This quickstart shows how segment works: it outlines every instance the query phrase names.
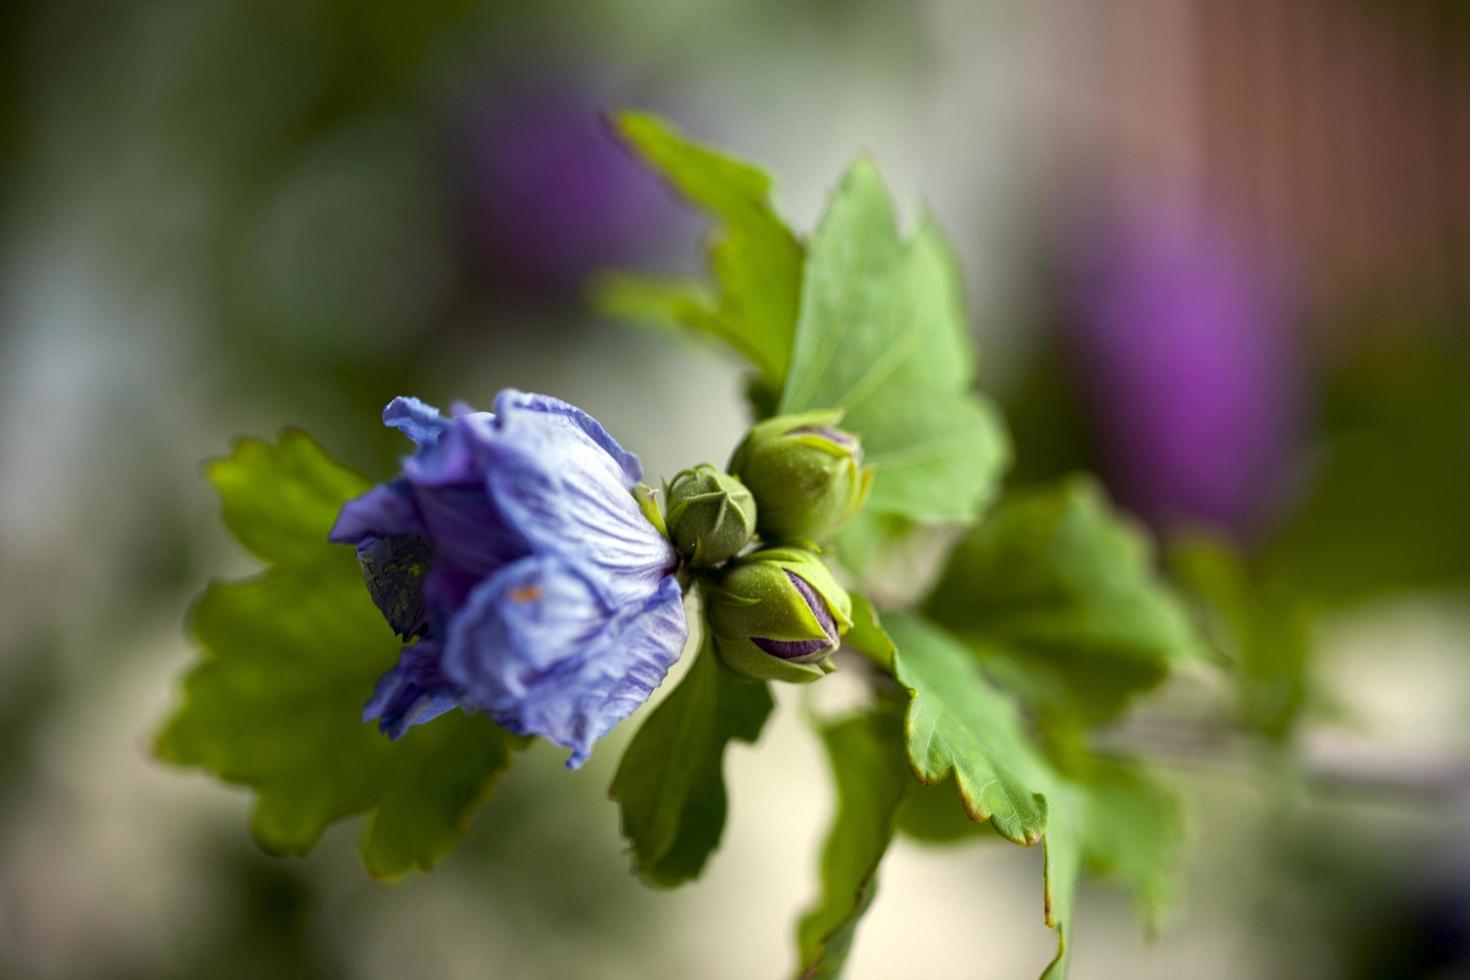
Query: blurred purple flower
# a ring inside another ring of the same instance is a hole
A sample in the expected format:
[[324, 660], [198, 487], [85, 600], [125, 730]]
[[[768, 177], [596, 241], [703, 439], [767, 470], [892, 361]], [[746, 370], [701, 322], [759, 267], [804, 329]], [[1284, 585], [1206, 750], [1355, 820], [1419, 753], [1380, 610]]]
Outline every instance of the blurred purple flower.
[[1102, 457], [1102, 469], [1122, 501], [1157, 525], [1202, 524], [1243, 535], [1267, 516], [1278, 493], [1297, 431], [1300, 381], [1290, 352], [1288, 303], [1273, 276], [1205, 219], [1159, 207], [1139, 208], [1095, 227], [1083, 242], [1074, 283], [1069, 351]]
[[420, 637], [381, 680], [364, 713], [393, 738], [458, 706], [485, 711], [509, 731], [543, 737], [573, 750], [568, 765], [580, 766], [595, 742], [648, 698], [682, 650], [687, 631], [673, 548], [644, 516], [630, 489], [641, 476], [640, 463], [585, 412], [554, 398], [506, 390], [496, 398], [494, 415], [456, 405], [448, 418], [413, 398], [397, 398], [384, 410], [384, 422], [408, 435], [418, 446], [397, 480], [378, 486], [343, 506], [330, 540], [356, 545], [369, 590], [385, 617], [405, 638]]
[[656, 180], [639, 166], [605, 133], [598, 104], [591, 98], [569, 87], [514, 92], [473, 104], [461, 112], [454, 138], [468, 231], [495, 283], [532, 294], [576, 288], [592, 272], [610, 265], [634, 263], [658, 239], [666, 221], [675, 213]]

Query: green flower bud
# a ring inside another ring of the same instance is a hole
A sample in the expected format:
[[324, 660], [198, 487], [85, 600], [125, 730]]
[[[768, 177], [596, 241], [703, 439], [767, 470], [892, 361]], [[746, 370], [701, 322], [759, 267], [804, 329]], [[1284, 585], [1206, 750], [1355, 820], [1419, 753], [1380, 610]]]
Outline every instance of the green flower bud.
[[842, 412], [824, 411], [774, 417], [753, 427], [735, 451], [729, 469], [744, 482], [758, 504], [758, 530], [767, 540], [822, 542], [832, 537], [864, 504], [871, 486], [873, 470], [862, 466], [862, 451], [858, 438], [835, 427]]
[[702, 464], [677, 474], [666, 490], [667, 509], [666, 520], [671, 539], [682, 556], [695, 566], [715, 565], [737, 555], [753, 537], [756, 527], [756, 504], [749, 490], [737, 479], [710, 464]]
[[839, 647], [841, 637], [851, 626], [851, 600], [816, 554], [803, 548], [786, 547], [760, 550], [733, 562], [707, 600], [707, 616], [717, 651], [728, 666], [756, 679], [806, 682], [818, 679], [831, 669], [828, 659]]

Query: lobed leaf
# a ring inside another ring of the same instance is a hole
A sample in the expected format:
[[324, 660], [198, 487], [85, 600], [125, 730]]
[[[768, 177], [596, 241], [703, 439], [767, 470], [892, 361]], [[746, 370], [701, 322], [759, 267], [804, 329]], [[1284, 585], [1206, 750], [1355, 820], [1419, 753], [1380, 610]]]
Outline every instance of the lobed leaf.
[[723, 770], [724, 749], [733, 739], [754, 743], [774, 705], [767, 684], [746, 679], [722, 665], [707, 631], [699, 653], [683, 680], [646, 719], [624, 752], [609, 793], [620, 806], [622, 833], [632, 848], [635, 870], [648, 884], [671, 888], [698, 877], [722, 836], [727, 806]]
[[[951, 771], [962, 808], [972, 821], [988, 821], [996, 832], [1012, 842], [1028, 846], [1045, 841], [1044, 904], [1046, 925], [1058, 931], [1058, 952], [1043, 977], [1054, 980], [1065, 977], [1071, 910], [1080, 869], [1082, 844], [1077, 798], [1052, 770], [1021, 727], [1013, 706], [985, 680], [969, 652], [942, 630], [914, 615], [890, 617], [889, 630], [897, 647], [896, 678], [911, 694], [904, 732], [909, 763], [917, 777], [936, 792]], [[960, 838], [952, 821], [943, 823], [931, 812], [925, 815], [927, 828], [951, 840]]]
[[1141, 917], [1150, 931], [1158, 925], [1171, 898], [1175, 868], [1182, 844], [1182, 815], [1176, 796], [1132, 765], [1089, 757], [1062, 775], [1053, 773], [1048, 791], [1049, 813], [1045, 839], [1044, 899], [1047, 925], [1058, 932], [1058, 951], [1041, 980], [1063, 980], [1067, 973], [1077, 885], [1084, 867], [1121, 883], [1132, 892]]
[[998, 835], [984, 823], [977, 823], [968, 816], [955, 780], [946, 780], [938, 785], [930, 786], [916, 785], [906, 798], [898, 813], [897, 828], [905, 837], [923, 844], [944, 845], [971, 839], [997, 839]]
[[336, 463], [306, 434], [288, 430], [274, 443], [243, 439], [228, 458], [214, 462], [207, 470], [221, 497], [226, 520], [240, 541], [270, 563], [261, 575], [241, 581], [212, 584], [194, 606], [189, 625], [201, 656], [184, 678], [182, 702], [156, 737], [156, 753], [167, 762], [203, 768], [226, 781], [254, 788], [257, 800], [250, 826], [261, 847], [275, 854], [306, 853], [329, 824], [361, 812], [369, 815], [360, 846], [368, 872], [383, 878], [432, 867], [464, 835], [468, 821], [509, 763], [507, 736], [487, 718], [454, 713], [392, 742], [360, 718], [378, 676], [395, 662], [400, 646], [370, 598], [351, 548], [328, 544], [326, 535], [343, 501], [368, 488], [364, 479]]
[[310, 564], [324, 556], [325, 535], [332, 525], [342, 502], [367, 490], [367, 483], [359, 474], [331, 462], [319, 445], [302, 431], [286, 429], [275, 443], [254, 439], [238, 439], [229, 457], [210, 461], [205, 472], [220, 496], [222, 520], [241, 544], [265, 562], [292, 565]]
[[1082, 869], [1084, 843], [1081, 822], [1085, 817], [1085, 805], [1077, 794], [1066, 786], [1053, 782], [1048, 795], [1055, 805], [1049, 821], [1045, 841], [1043, 883], [1044, 919], [1047, 926], [1057, 931], [1057, 951], [1041, 976], [1041, 980], [1064, 980], [1068, 973], [1072, 924], [1077, 889]]
[[698, 294], [686, 289], [659, 288], [655, 282], [636, 287], [625, 283], [612, 294], [614, 308], [622, 304], [625, 312], [647, 311], [651, 302], [661, 318], [674, 318], [690, 329], [718, 338], [747, 358], [770, 387], [780, 387], [788, 369], [802, 280], [803, 247], [770, 206], [771, 179], [757, 168], [693, 142], [654, 115], [626, 111], [616, 116], [615, 127], [630, 146], [683, 196], [709, 214], [717, 225], [710, 249], [710, 264], [719, 289], [715, 303], [702, 302]]
[[1097, 722], [1116, 716], [1133, 696], [1160, 683], [1174, 665], [1204, 656], [1204, 649], [1179, 598], [1154, 570], [1148, 538], [1109, 506], [1100, 488], [1088, 478], [1072, 478], [1050, 487], [1026, 490], [1002, 502], [990, 518], [959, 543], [925, 606], [926, 613], [969, 647], [991, 674], [1043, 709], [1070, 720]]
[[845, 411], [841, 426], [862, 436], [865, 458], [877, 468], [873, 490], [864, 512], [869, 520], [888, 514], [926, 521], [970, 521], [995, 488], [1009, 453], [1003, 430], [991, 406], [972, 393], [975, 357], [968, 335], [957, 273], [947, 243], [927, 216], [910, 242], [900, 240], [892, 203], [872, 162], [862, 159], [850, 169], [809, 244], [804, 284], [791, 361], [779, 408], [782, 413], [835, 408]]
[[798, 928], [801, 980], [839, 977], [848, 957], [858, 922], [875, 897], [877, 872], [894, 833], [899, 808], [913, 787], [900, 746], [901, 731], [898, 720], [891, 712], [876, 710], [827, 725], [821, 731], [835, 779], [837, 798], [836, 812], [824, 848], [821, 865], [822, 894], [817, 903], [804, 914]]
[[1043, 977], [1057, 979], [1065, 976], [1076, 885], [1084, 865], [1120, 881], [1132, 891], [1147, 922], [1156, 923], [1165, 908], [1182, 837], [1180, 811], [1174, 796], [1132, 765], [1093, 758], [1079, 747], [1063, 772], [1036, 748], [1007, 699], [991, 687], [970, 651], [940, 628], [915, 615], [889, 616], [887, 627], [896, 645], [896, 677], [911, 693], [904, 734], [909, 763], [916, 776], [931, 787], [911, 793], [896, 815], [899, 827], [922, 841], [952, 842], [972, 836], [955, 817], [962, 810], [973, 821], [987, 821], [1002, 836], [1019, 844], [1045, 843], [1045, 921], [1058, 932], [1058, 952]]
[[919, 781], [929, 785], [941, 783], [953, 772], [963, 805], [973, 821], [989, 820], [997, 832], [1012, 842], [1029, 846], [1040, 841], [1048, 819], [1044, 794], [1048, 781], [1047, 766], [1022, 728], [1014, 707], [981, 674], [968, 650], [941, 630], [914, 615], [890, 616], [887, 626], [895, 644], [895, 677], [912, 695], [905, 723], [905, 738], [910, 765]]

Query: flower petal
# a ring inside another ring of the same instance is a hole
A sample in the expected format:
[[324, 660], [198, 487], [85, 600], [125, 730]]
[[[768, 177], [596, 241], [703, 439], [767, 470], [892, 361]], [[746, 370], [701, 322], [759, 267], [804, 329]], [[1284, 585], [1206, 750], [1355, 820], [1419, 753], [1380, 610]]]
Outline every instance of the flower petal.
[[382, 416], [384, 424], [402, 432], [420, 447], [434, 444], [451, 422], [442, 416], [438, 409], [414, 397], [397, 396], [385, 408]]
[[425, 534], [426, 530], [415, 505], [412, 487], [407, 481], [401, 479], [378, 485], [346, 503], [342, 508], [328, 536], [330, 542], [344, 544], [360, 544], [368, 538], [380, 538], [408, 534]]
[[452, 418], [436, 443], [425, 446], [404, 462], [404, 482], [410, 487], [426, 532], [435, 545], [436, 566], [444, 562], [477, 581], [531, 552], [530, 544], [513, 522], [506, 520], [486, 490], [484, 473], [488, 454], [487, 441], [494, 438], [493, 418], [487, 413], [470, 413]]
[[518, 734], [539, 735], [573, 750], [568, 766], [575, 768], [585, 760], [594, 742], [645, 701], [680, 654], [687, 632], [680, 590], [672, 576], [665, 579], [640, 605], [619, 605], [595, 575], [553, 555], [537, 555], [506, 567], [476, 588], [450, 624], [444, 657], [444, 673], [501, 725]]
[[495, 412], [499, 417], [513, 416], [523, 413], [529, 417], [533, 413], [575, 428], [588, 437], [608, 454], [621, 469], [629, 488], [643, 478], [641, 464], [636, 455], [625, 450], [597, 420], [576, 406], [551, 396], [523, 392], [513, 389], [504, 389], [496, 396]]
[[[642, 602], [659, 588], [659, 582], [677, 565], [677, 552], [649, 521], [632, 495], [628, 472], [639, 472], [636, 459], [625, 453], [589, 418], [595, 432], [578, 420], [586, 417], [530, 408], [506, 397], [541, 398], [508, 391], [497, 400], [496, 433], [486, 444], [487, 459], [485, 486], [503, 520], [517, 529], [536, 551], [564, 555], [577, 563], [594, 565], [619, 602]], [[611, 454], [601, 440], [607, 440], [630, 464]], [[554, 399], [541, 399], [560, 406]]]
[[615, 609], [596, 583], [556, 556], [531, 556], [509, 565], [476, 586], [448, 627], [444, 660], [446, 673], [476, 702], [495, 715], [525, 696], [529, 688], [573, 652], [581, 649], [606, 626]]
[[472, 486], [415, 487], [414, 496], [429, 538], [434, 542], [436, 562], [446, 562], [477, 579], [491, 574], [510, 562], [525, 556], [532, 550], [526, 537], [514, 523], [505, 519], [493, 500], [487, 494], [482, 481]]
[[566, 765], [576, 769], [586, 760], [594, 743], [645, 702], [682, 653], [688, 634], [682, 592], [675, 577], [669, 576], [643, 606], [621, 612], [575, 672], [570, 670], [530, 694], [521, 707], [522, 716], [531, 718], [538, 729], [561, 730], [564, 734], [551, 740], [574, 750]]
[[410, 727], [430, 721], [459, 705], [460, 701], [453, 687], [440, 668], [440, 646], [432, 640], [424, 640], [403, 649], [398, 664], [379, 679], [373, 696], [363, 709], [363, 721], [379, 720], [379, 730], [396, 740]]

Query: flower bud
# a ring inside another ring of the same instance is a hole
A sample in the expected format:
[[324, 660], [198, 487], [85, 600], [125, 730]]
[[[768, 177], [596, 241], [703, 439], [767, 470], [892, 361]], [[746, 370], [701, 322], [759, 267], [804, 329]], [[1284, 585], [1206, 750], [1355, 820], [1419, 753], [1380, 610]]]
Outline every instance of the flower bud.
[[693, 565], [708, 566], [717, 564], [735, 556], [749, 543], [756, 530], [756, 504], [750, 492], [738, 479], [707, 463], [678, 473], [668, 487], [666, 523], [673, 542], [681, 555]]
[[818, 679], [831, 669], [826, 660], [839, 648], [841, 635], [851, 627], [851, 600], [816, 554], [802, 548], [772, 548], [756, 552], [734, 561], [710, 595], [707, 605], [708, 621], [719, 653], [729, 667], [754, 678], [803, 682]]
[[746, 484], [758, 504], [758, 531], [769, 541], [798, 541], [821, 542], [831, 538], [865, 502], [872, 482], [872, 469], [862, 467], [862, 449], [856, 436], [835, 428], [842, 414], [834, 410], [774, 417], [753, 427], [733, 455], [729, 469]]

